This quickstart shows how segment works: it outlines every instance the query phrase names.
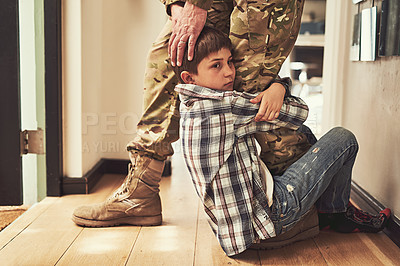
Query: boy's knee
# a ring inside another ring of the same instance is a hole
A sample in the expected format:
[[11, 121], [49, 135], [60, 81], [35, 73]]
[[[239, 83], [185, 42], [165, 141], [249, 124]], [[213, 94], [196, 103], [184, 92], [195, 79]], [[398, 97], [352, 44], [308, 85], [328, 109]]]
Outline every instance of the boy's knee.
[[331, 132], [335, 134], [334, 135], [338, 137], [338, 139], [342, 139], [343, 141], [347, 141], [352, 144], [358, 149], [358, 142], [355, 135], [349, 130], [345, 128], [341, 127], [336, 127], [331, 130]]

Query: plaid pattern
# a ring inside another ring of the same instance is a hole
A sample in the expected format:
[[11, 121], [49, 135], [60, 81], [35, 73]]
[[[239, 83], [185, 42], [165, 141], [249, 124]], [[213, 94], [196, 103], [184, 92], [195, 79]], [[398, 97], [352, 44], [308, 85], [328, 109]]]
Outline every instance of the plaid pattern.
[[190, 84], [177, 85], [175, 89], [179, 94], [182, 103], [180, 108], [181, 120], [180, 132], [184, 157], [197, 192], [202, 201], [211, 226], [221, 246], [227, 255], [231, 256], [243, 252], [254, 242], [275, 236], [274, 226], [270, 218], [268, 200], [263, 188], [263, 183], [260, 173], [260, 160], [257, 154], [254, 133], [261, 131], [266, 131], [280, 127], [287, 127], [296, 130], [305, 120], [308, 114], [308, 107], [301, 99], [293, 97], [286, 97], [278, 119], [268, 122], [255, 122], [254, 118], [260, 106], [249, 101], [257, 95], [244, 92], [228, 91], [218, 91]]

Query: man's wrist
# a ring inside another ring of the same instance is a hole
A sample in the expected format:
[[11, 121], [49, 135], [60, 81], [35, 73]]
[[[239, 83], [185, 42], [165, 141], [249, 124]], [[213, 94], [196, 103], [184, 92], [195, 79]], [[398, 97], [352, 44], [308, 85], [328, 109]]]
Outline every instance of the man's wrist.
[[213, 0], [185, 0], [188, 2], [194, 5], [207, 11], [211, 6], [213, 2]]
[[286, 78], [282, 78], [278, 77], [271, 83], [278, 83], [282, 85], [284, 87], [285, 91], [285, 98], [292, 95], [290, 90], [292, 85], [291, 79], [287, 77]]
[[170, 16], [172, 15], [172, 11], [171, 13], [172, 6], [177, 5], [181, 7], [184, 7], [185, 3], [184, 1], [178, 1], [174, 2], [170, 4], [167, 5], [166, 8], [167, 15]]

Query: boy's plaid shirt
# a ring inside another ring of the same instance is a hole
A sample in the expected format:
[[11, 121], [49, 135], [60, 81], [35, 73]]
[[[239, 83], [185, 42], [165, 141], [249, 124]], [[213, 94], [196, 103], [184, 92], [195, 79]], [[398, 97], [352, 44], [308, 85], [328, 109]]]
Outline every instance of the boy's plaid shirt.
[[254, 133], [284, 127], [296, 130], [306, 120], [308, 113], [308, 107], [301, 99], [289, 96], [285, 98], [278, 119], [268, 122], [254, 122], [254, 116], [258, 113], [259, 105], [249, 102], [258, 95], [244, 92], [228, 91], [218, 91], [190, 84], [180, 84], [174, 89], [179, 92], [181, 103], [180, 109], [181, 119], [180, 133], [184, 157], [197, 192], [202, 201], [210, 224], [221, 246], [229, 257], [244, 251], [254, 242], [275, 236], [274, 226], [269, 217], [270, 212], [266, 195], [264, 191], [260, 174], [260, 160], [257, 154]]

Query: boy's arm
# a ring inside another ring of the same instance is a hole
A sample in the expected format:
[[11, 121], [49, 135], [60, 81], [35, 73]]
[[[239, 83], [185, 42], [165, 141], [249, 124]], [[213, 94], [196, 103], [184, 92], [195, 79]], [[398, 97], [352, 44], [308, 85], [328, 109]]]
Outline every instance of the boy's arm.
[[[284, 127], [296, 130], [305, 122], [308, 116], [309, 109], [306, 103], [300, 98], [292, 96], [288, 96], [290, 97], [286, 97], [281, 108], [278, 118], [274, 120], [269, 122], [275, 125], [277, 129], [279, 127]], [[263, 123], [258, 123], [261, 124]]]
[[254, 98], [254, 94], [249, 94], [244, 92], [233, 101], [232, 110], [233, 115], [235, 115], [235, 134], [239, 137], [243, 136], [247, 134], [252, 134], [258, 132], [265, 132], [274, 129], [283, 127], [296, 130], [304, 123], [308, 115], [308, 107], [304, 101], [298, 97], [290, 96], [285, 98], [281, 109], [277, 118], [271, 121], [260, 121], [258, 122], [254, 121], [255, 116], [259, 110], [258, 105], [252, 103], [250, 100]]

